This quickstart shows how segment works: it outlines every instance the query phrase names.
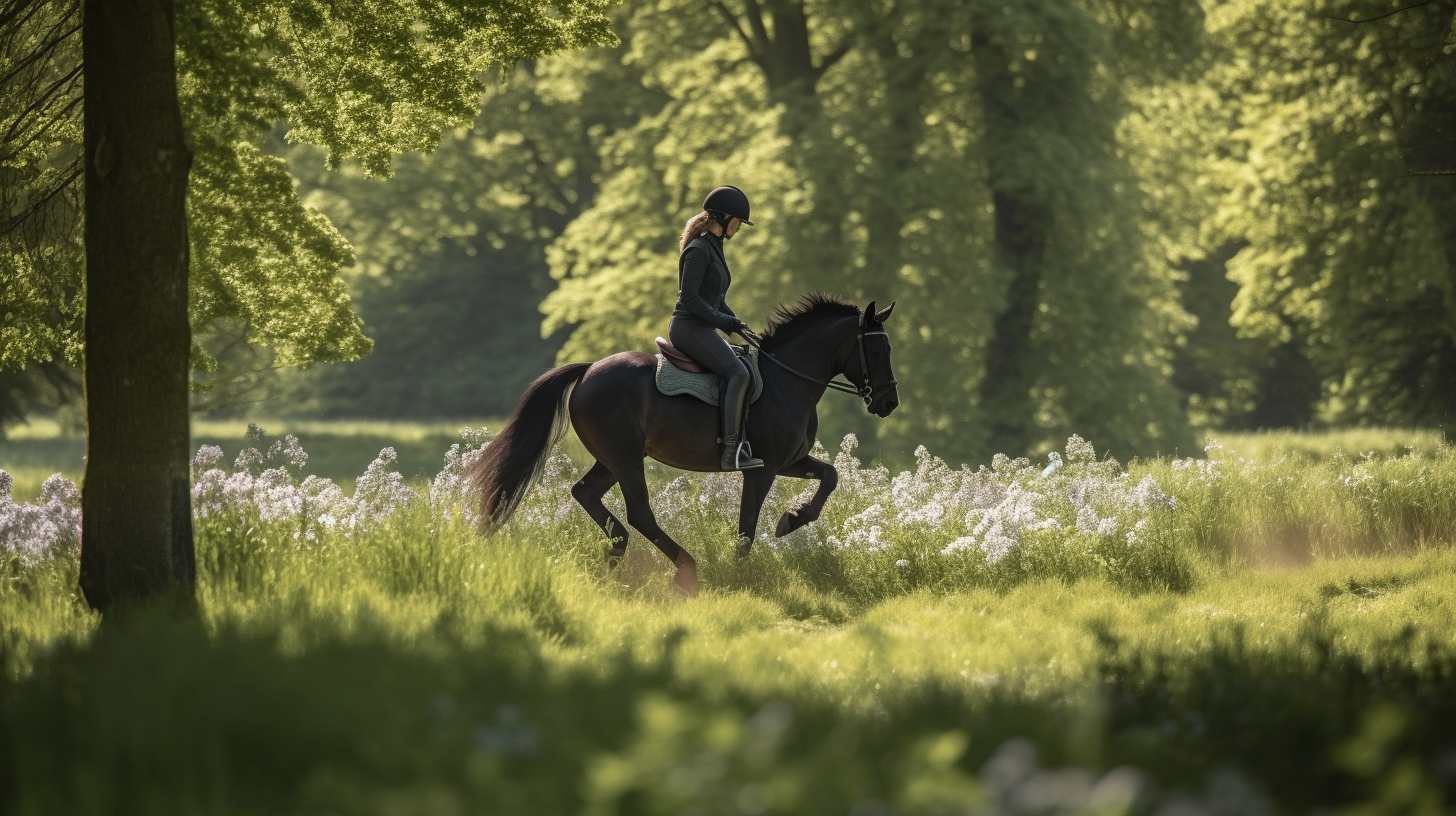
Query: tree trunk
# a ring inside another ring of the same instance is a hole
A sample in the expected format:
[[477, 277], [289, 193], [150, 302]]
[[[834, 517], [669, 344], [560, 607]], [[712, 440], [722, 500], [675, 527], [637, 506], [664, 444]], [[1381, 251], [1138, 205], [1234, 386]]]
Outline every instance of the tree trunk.
[[896, 281], [903, 263], [905, 214], [913, 208], [907, 192], [919, 183], [916, 152], [924, 136], [927, 80], [944, 36], [944, 29], [927, 25], [906, 41], [899, 40], [888, 30], [866, 34], [884, 70], [885, 96], [880, 108], [885, 124], [878, 138], [864, 140], [873, 158], [873, 182], [861, 194], [867, 234], [865, 266], [869, 283], [882, 287], [886, 281]]
[[804, 246], [814, 249], [795, 258], [794, 283], [807, 289], [819, 289], [844, 294], [843, 277], [850, 265], [841, 223], [850, 200], [843, 181], [844, 168], [850, 165], [825, 116], [816, 86], [824, 72], [840, 60], [848, 50], [850, 39], [815, 63], [811, 46], [811, 22], [802, 0], [749, 0], [740, 16], [732, 16], [724, 5], [718, 6], [729, 29], [737, 33], [762, 76], [773, 100], [784, 105], [777, 130], [795, 145], [788, 158], [809, 183], [814, 205], [792, 231]]
[[1020, 155], [1022, 146], [1032, 135], [1038, 123], [1032, 116], [1048, 105], [1048, 96], [1080, 93], [1080, 88], [1044, 88], [1007, 70], [1017, 38], [994, 30], [1001, 22], [994, 13], [976, 21], [972, 44], [985, 120], [985, 143], [992, 148], [988, 157], [988, 181], [991, 189], [997, 262], [1009, 275], [1004, 306], [993, 322], [979, 400], [987, 434], [987, 449], [1016, 457], [1029, 453], [1036, 426], [1035, 403], [1030, 392], [1037, 378], [1033, 333], [1042, 296], [1048, 235], [1053, 213], [1043, 192], [1038, 192], [1027, 176], [1027, 156]]
[[1025, 200], [1011, 193], [996, 191], [992, 195], [994, 210], [994, 232], [1000, 261], [1011, 273], [1005, 306], [994, 322], [981, 389], [980, 404], [986, 418], [990, 445], [993, 450], [1013, 456], [1026, 455], [1033, 441], [1034, 409], [1031, 393], [1035, 378], [1032, 335], [1039, 302], [1046, 246], [1045, 227], [1049, 218], [1048, 208]]
[[185, 143], [176, 90], [173, 0], [86, 0], [83, 21], [86, 275], [85, 372], [88, 443], [83, 499], [83, 537], [80, 584], [89, 605], [105, 613], [123, 604], [166, 598], [191, 602], [195, 579], [188, 473], [189, 447], [188, 382], [190, 338], [187, 307], [189, 255], [184, 199], [192, 156]]

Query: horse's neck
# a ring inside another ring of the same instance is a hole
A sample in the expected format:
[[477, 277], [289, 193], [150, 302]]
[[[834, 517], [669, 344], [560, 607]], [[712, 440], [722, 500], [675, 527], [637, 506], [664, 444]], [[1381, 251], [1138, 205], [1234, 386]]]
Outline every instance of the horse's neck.
[[[815, 379], [822, 385], [843, 372], [844, 352], [855, 336], [858, 321], [842, 318], [811, 328], [773, 352], [781, 360], [798, 371]], [[792, 379], [802, 379], [789, 374]]]

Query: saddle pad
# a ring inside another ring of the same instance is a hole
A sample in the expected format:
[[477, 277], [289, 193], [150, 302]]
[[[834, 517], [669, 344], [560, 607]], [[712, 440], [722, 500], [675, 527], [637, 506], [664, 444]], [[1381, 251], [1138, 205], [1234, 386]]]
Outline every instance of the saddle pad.
[[[713, 372], [699, 373], [689, 373], [679, 369], [666, 360], [662, 354], [656, 354], [657, 362], [655, 380], [658, 390], [665, 395], [689, 395], [715, 406], [719, 404], [722, 378]], [[751, 351], [746, 354], [736, 348], [741, 358], [747, 363], [752, 380], [749, 401], [754, 402], [760, 397], [763, 386], [758, 363], [758, 355]]]

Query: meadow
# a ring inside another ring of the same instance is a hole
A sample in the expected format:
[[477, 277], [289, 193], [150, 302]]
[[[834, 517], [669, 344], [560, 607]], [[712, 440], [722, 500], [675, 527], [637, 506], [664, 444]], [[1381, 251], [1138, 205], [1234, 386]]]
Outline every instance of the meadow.
[[[676, 595], [666, 560], [637, 537], [617, 570], [603, 565], [604, 541], [566, 492], [582, 461], [568, 444], [507, 528], [491, 539], [475, 533], [458, 477], [487, 434], [419, 433], [436, 450], [430, 478], [375, 449], [352, 477], [320, 477], [313, 448], [347, 448], [344, 427], [294, 439], [233, 433], [226, 448], [203, 444], [194, 465], [200, 620], [182, 623], [145, 610], [101, 624], [77, 598], [74, 489], [64, 478], [0, 484], [0, 559], [0, 798], [7, 813], [701, 813], [1443, 813], [1456, 799], [1456, 707], [1456, 453], [1432, 433], [1223, 436], [1202, 458], [1116, 463], [1077, 437], [1049, 458], [953, 468], [925, 451], [901, 474], [857, 461], [852, 438], [832, 452], [842, 480], [822, 519], [779, 542], [763, 536], [745, 561], [734, 556], [737, 477], [654, 471], [654, 502], [664, 523], [699, 559], [705, 592], [692, 600]], [[763, 515], [768, 529], [807, 485], [782, 481]], [[405, 428], [373, 427], [365, 446]]]

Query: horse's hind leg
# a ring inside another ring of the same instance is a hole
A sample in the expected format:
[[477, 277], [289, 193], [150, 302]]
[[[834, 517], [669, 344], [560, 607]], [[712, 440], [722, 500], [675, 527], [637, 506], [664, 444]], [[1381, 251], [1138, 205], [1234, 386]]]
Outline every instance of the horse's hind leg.
[[649, 502], [649, 495], [643, 470], [639, 461], [636, 467], [621, 475], [621, 489], [626, 508], [629, 523], [664, 553], [678, 567], [673, 581], [689, 596], [697, 595], [698, 585], [695, 559], [678, 545], [658, 524]]
[[606, 555], [609, 566], [615, 567], [625, 553], [629, 535], [627, 530], [602, 502], [603, 495], [617, 482], [617, 477], [607, 468], [599, 462], [595, 462], [585, 475], [574, 484], [571, 490], [572, 495], [604, 533], [608, 539], [610, 547]]

